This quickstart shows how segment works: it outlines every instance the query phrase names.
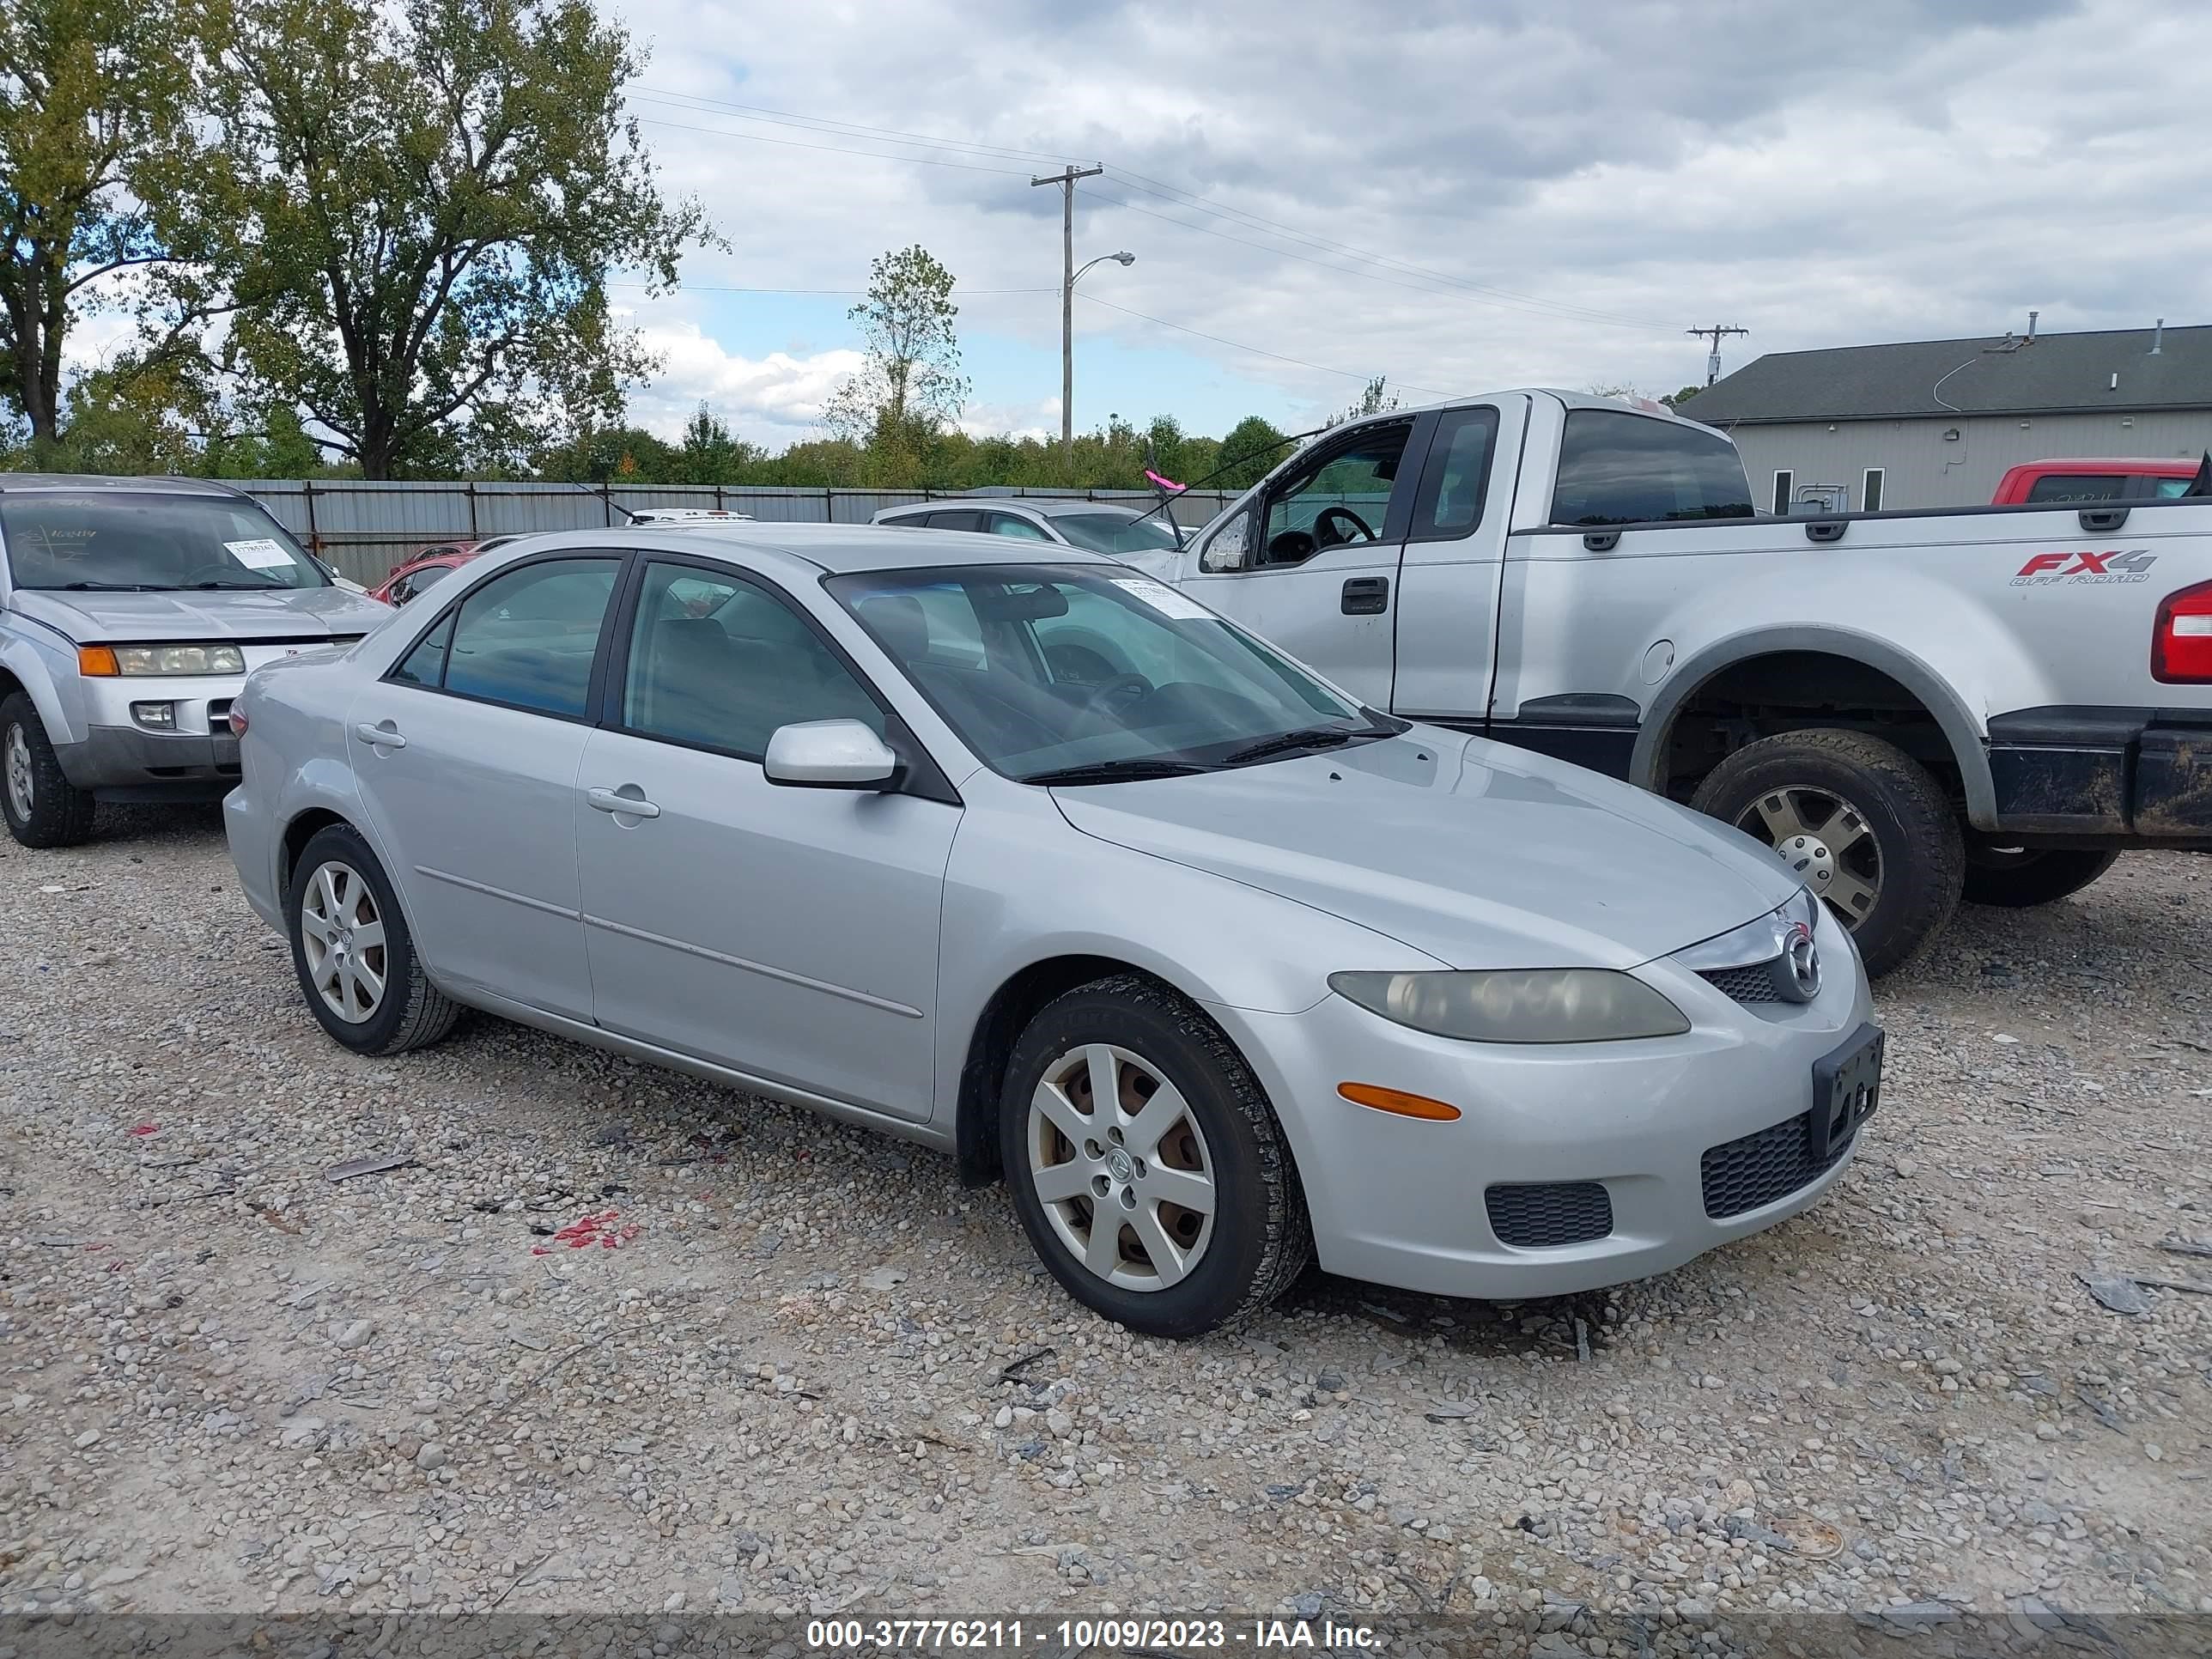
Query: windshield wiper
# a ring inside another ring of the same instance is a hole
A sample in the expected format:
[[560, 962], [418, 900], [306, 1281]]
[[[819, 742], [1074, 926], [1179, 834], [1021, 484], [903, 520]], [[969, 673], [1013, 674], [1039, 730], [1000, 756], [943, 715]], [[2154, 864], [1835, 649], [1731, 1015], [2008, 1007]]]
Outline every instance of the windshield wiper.
[[283, 587], [283, 584], [267, 581], [226, 581], [212, 580], [185, 584], [185, 588], [193, 591], [269, 591]]
[[1222, 757], [1218, 765], [1234, 766], [1298, 751], [1336, 746], [1351, 741], [1353, 738], [1370, 734], [1363, 729], [1348, 731], [1340, 728], [1311, 728], [1286, 732], [1252, 743]]
[[1133, 757], [1083, 764], [1026, 776], [1020, 781], [1035, 785], [1076, 785], [1160, 778], [1193, 775], [1210, 769], [1194, 763], [1158, 757]]
[[157, 590], [147, 584], [107, 582], [80, 580], [60, 585], [62, 591], [149, 592]]

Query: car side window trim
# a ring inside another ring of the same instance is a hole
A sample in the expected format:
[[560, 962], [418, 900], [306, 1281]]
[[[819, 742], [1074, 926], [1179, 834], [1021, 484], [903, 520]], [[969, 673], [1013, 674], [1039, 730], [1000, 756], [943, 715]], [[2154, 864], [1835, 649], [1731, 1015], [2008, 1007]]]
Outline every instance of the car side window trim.
[[885, 740], [905, 764], [906, 776], [896, 792], [959, 807], [963, 803], [943, 769], [884, 696], [876, 683], [807, 609], [779, 584], [760, 574], [696, 555], [655, 552], [634, 557], [632, 568], [618, 585], [609, 611], [613, 629], [611, 647], [602, 653], [603, 677], [594, 681], [591, 725], [639, 740], [743, 762], [757, 767], [764, 764], [764, 756], [635, 728], [625, 724], [623, 706], [638, 606], [652, 564], [691, 568], [716, 581], [747, 586], [786, 608], [842, 666], [884, 718]]
[[[1494, 404], [1470, 404], [1434, 413], [1423, 466], [1414, 490], [1407, 505], [1407, 531], [1403, 539], [1408, 542], [1451, 541], [1464, 539], [1480, 529], [1486, 516], [1490, 477], [1496, 465], [1498, 436], [1503, 422], [1503, 411]], [[1413, 522], [1425, 502], [1432, 512], [1441, 495], [1443, 469], [1449, 464], [1451, 444], [1469, 422], [1468, 417], [1486, 422], [1488, 431], [1476, 480], [1473, 518], [1466, 526], [1445, 530]]]
[[[618, 549], [586, 547], [550, 550], [487, 571], [450, 597], [428, 623], [416, 634], [378, 680], [403, 690], [515, 711], [565, 723], [591, 726], [599, 724], [592, 713], [602, 706], [610, 651], [609, 624], [640, 561], [636, 554]], [[440, 683], [434, 686], [398, 678], [399, 670], [431, 635], [451, 624], [457, 627], [459, 611], [481, 588], [514, 572], [538, 564], [589, 560], [612, 561], [617, 567], [607, 607], [603, 613], [581, 714], [571, 714], [453, 690], [443, 684], [452, 659], [451, 640], [440, 668]]]
[[[1305, 483], [1343, 453], [1377, 431], [1402, 423], [1409, 433], [1373, 546], [1398, 545], [1407, 541], [1419, 477], [1408, 477], [1407, 458], [1420, 458], [1424, 466], [1437, 416], [1431, 410], [1407, 417], [1401, 422], [1378, 420], [1339, 439], [1314, 458], [1312, 464], [1281, 478], [1252, 502], [1253, 524], [1247, 535], [1264, 538], [1268, 513], [1286, 491]], [[1253, 556], [1248, 549], [1249, 563], [1230, 574], [1247, 577], [1270, 574], [1286, 574], [1304, 569], [1319, 553], [1296, 562], [1271, 563]]]

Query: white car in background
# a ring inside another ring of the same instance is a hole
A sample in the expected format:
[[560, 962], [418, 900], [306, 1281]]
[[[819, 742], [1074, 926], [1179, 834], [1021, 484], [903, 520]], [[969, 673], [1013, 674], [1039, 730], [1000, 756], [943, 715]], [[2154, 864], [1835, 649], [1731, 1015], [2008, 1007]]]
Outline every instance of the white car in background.
[[927, 528], [983, 533], [1074, 547], [1129, 562], [1133, 556], [1174, 554], [1181, 548], [1175, 528], [1159, 514], [1088, 500], [973, 498], [928, 502], [880, 510], [872, 517], [872, 524], [898, 528]]

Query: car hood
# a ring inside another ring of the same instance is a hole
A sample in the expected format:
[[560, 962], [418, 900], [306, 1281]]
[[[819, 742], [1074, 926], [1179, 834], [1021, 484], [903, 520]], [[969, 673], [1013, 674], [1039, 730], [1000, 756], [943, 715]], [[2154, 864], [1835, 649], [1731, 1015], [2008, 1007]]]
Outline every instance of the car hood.
[[11, 609], [54, 628], [77, 642], [249, 641], [361, 635], [374, 629], [392, 614], [391, 608], [359, 593], [330, 586], [251, 592], [73, 592], [17, 589], [9, 599]]
[[1560, 761], [1437, 728], [1417, 727], [1405, 735], [1337, 750], [1211, 774], [1054, 790], [1063, 815], [1081, 832], [1267, 890], [1395, 939], [1445, 963], [1460, 968], [1631, 967], [1723, 933], [1776, 908], [1798, 890], [1796, 877], [1747, 836], [1647, 793]]

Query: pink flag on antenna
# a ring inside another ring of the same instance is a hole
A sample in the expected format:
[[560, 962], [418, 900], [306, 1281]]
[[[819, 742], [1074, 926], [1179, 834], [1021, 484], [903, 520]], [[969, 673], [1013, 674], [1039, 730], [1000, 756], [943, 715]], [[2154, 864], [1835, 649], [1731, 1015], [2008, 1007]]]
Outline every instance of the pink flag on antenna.
[[1187, 487], [1170, 480], [1147, 467], [1143, 474], [1150, 482], [1159, 488], [1171, 492], [1182, 493]]

